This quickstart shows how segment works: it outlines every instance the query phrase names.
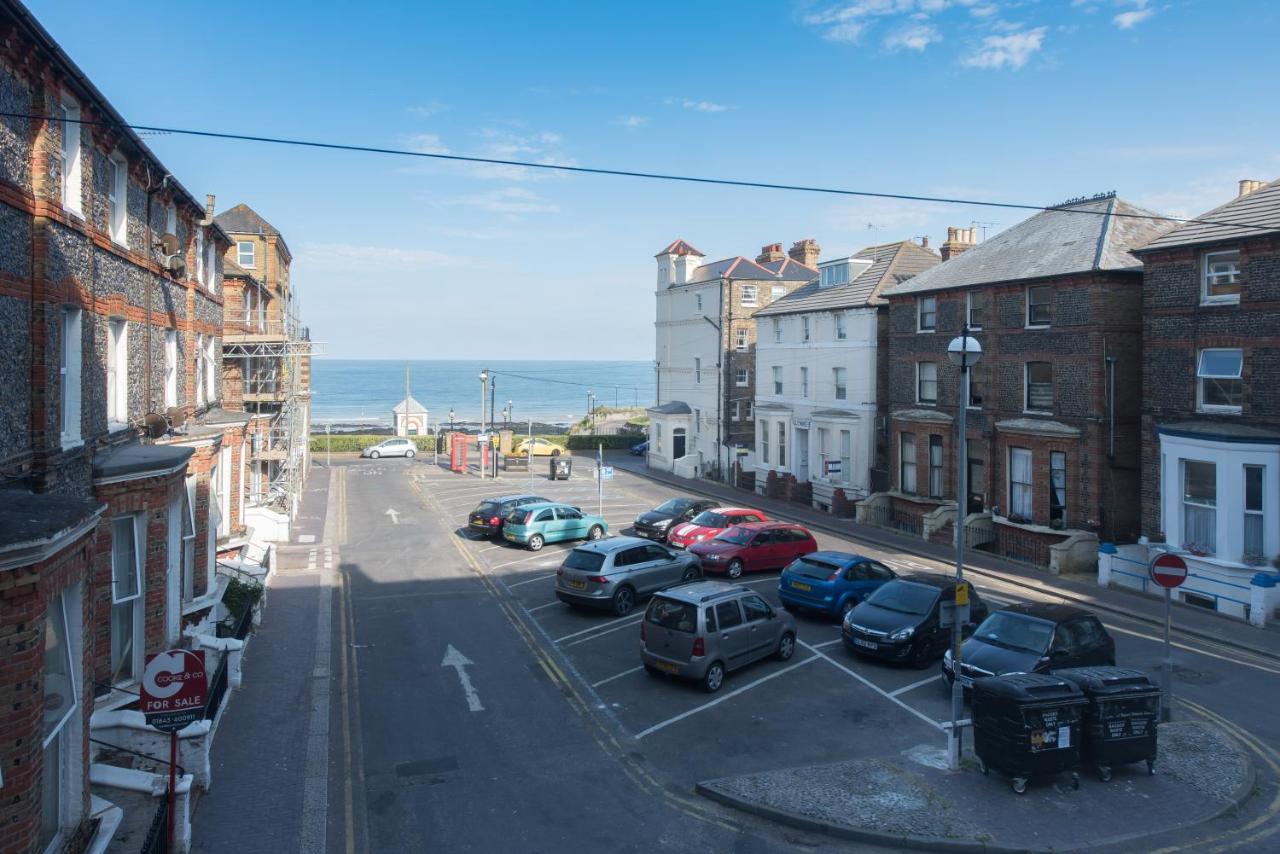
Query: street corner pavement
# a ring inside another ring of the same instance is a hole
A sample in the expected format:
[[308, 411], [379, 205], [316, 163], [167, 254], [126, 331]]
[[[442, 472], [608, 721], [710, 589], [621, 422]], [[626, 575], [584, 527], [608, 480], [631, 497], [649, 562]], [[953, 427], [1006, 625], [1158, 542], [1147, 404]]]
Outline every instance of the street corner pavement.
[[1070, 775], [1033, 779], [1025, 795], [1014, 794], [1005, 779], [994, 771], [983, 777], [972, 758], [967, 758], [960, 772], [948, 772], [942, 745], [920, 745], [896, 755], [755, 773], [704, 781], [696, 785], [699, 794], [737, 809], [807, 830], [859, 841], [927, 850], [1057, 851], [1114, 844], [1178, 830], [1187, 831], [1224, 815], [1250, 797], [1255, 783], [1254, 764], [1238, 743], [1217, 727], [1198, 721], [1161, 724], [1155, 776], [1148, 775], [1145, 763], [1116, 768], [1111, 782], [1103, 783], [1083, 765], [1079, 790], [1073, 789]]

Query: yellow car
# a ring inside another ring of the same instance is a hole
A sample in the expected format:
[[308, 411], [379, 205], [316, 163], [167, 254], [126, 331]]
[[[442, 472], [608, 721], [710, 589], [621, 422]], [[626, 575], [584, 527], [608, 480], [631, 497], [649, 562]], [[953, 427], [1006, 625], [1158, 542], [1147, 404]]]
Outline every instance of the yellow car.
[[560, 456], [564, 449], [560, 446], [538, 437], [522, 440], [512, 449], [511, 456], [527, 456], [531, 450], [533, 456], [547, 456], [556, 457]]

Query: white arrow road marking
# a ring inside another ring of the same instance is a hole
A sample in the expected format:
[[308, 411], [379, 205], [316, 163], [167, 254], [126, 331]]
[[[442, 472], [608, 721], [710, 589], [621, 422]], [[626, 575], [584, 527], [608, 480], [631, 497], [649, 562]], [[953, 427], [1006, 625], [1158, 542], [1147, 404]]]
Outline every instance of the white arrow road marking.
[[388, 507], [384, 514], [390, 516], [393, 523], [394, 524], [398, 525], [398, 511]]
[[475, 664], [450, 644], [441, 663], [443, 667], [454, 667], [456, 671], [467, 700], [468, 705], [471, 712], [483, 711], [483, 707], [476, 691], [465, 668]]

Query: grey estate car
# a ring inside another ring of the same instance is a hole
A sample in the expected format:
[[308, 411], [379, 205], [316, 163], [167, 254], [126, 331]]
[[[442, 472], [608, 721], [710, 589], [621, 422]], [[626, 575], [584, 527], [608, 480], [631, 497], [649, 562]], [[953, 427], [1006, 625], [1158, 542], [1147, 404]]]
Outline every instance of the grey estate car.
[[788, 660], [795, 651], [796, 622], [788, 612], [775, 610], [757, 593], [745, 585], [699, 580], [659, 592], [651, 600], [641, 624], [641, 656], [644, 669], [651, 674], [670, 674], [698, 681], [709, 694], [720, 690], [727, 672], [772, 655], [783, 661]]
[[630, 612], [638, 599], [671, 584], [700, 577], [699, 560], [693, 555], [676, 551], [637, 537], [617, 537], [588, 543], [571, 550], [557, 572], [556, 595], [559, 600], [573, 606], [589, 606], [609, 609], [618, 616], [624, 616]]

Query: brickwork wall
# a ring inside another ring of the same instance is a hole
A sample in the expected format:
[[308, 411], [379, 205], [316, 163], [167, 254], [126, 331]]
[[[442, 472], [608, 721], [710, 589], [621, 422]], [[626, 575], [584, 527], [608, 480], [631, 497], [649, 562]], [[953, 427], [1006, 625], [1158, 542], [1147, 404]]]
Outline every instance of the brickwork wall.
[[[1050, 449], [1068, 450], [1067, 527], [1101, 526], [1104, 536], [1124, 541], [1137, 537], [1140, 457], [1141, 279], [1132, 273], [1088, 274], [1035, 282], [1053, 287], [1052, 322], [1048, 329], [1026, 329], [1026, 283], [1008, 283], [977, 288], [987, 305], [982, 329], [973, 333], [983, 346], [983, 357], [974, 374], [975, 383], [986, 386], [981, 408], [968, 411], [967, 437], [980, 442], [984, 455], [987, 502], [1007, 508], [1007, 449], [1012, 445], [1032, 448], [1037, 474], [1034, 503], [1035, 518], [1048, 520], [1048, 456]], [[960, 374], [946, 356], [946, 346], [961, 330], [966, 311], [966, 291], [937, 292], [937, 332], [918, 333], [916, 296], [890, 297], [884, 415], [908, 409], [934, 409], [955, 417], [960, 396]], [[890, 484], [899, 487], [899, 434], [904, 430], [917, 434], [918, 492], [927, 494], [927, 435], [940, 433], [944, 438], [944, 498], [954, 498], [954, 426], [921, 421], [907, 424], [891, 420], [891, 436], [883, 457], [888, 463]], [[1026, 414], [1025, 369], [1027, 362], [1049, 362], [1052, 366], [1053, 401], [1051, 413]], [[995, 422], [1024, 417], [1058, 422], [1081, 431], [1079, 440], [998, 434]], [[917, 404], [917, 363], [936, 362], [938, 376], [937, 405]], [[1115, 360], [1114, 456], [1110, 456], [1112, 415], [1107, 400], [1107, 356]]]
[[[1145, 286], [1143, 292], [1143, 379], [1141, 446], [1141, 529], [1144, 534], [1160, 541], [1164, 535], [1160, 513], [1160, 444], [1157, 429], [1162, 423], [1189, 422], [1242, 424], [1275, 430], [1280, 426], [1280, 237], [1266, 236], [1241, 242], [1241, 292], [1239, 304], [1201, 304], [1201, 248], [1188, 246], [1144, 255]], [[1197, 363], [1199, 350], [1213, 346], [1243, 349], [1243, 399], [1240, 415], [1202, 413], [1197, 410]]]

